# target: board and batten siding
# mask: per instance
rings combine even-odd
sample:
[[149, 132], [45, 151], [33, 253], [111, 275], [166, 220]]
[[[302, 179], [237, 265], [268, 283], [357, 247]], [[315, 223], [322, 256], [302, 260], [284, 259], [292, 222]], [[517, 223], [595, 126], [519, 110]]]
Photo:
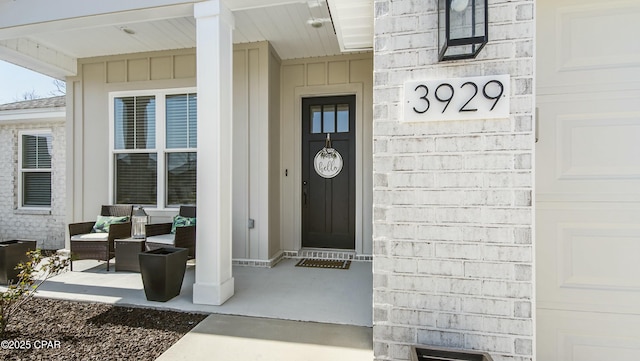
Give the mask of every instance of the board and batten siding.
[[281, 124], [280, 128], [281, 148], [281, 226], [282, 248], [286, 251], [298, 251], [301, 247], [301, 156], [302, 146], [301, 121], [302, 97], [356, 94], [356, 253], [370, 255], [372, 251], [372, 140], [372, 90], [373, 73], [371, 52], [358, 54], [316, 58], [286, 60], [282, 62], [281, 79]]
[[[280, 186], [279, 101], [280, 59], [268, 42], [238, 44], [234, 45], [234, 71], [233, 98], [234, 102], [233, 143], [234, 160], [233, 207], [233, 257], [235, 261], [260, 260], [264, 263], [246, 263], [256, 265], [272, 265], [276, 260], [281, 250], [279, 233], [280, 221], [279, 198]], [[254, 221], [254, 229], [248, 226], [249, 218]]]
[[[233, 257], [239, 259], [270, 260], [280, 251], [279, 170], [279, 102], [280, 60], [267, 42], [235, 45], [234, 56], [234, 176]], [[196, 49], [170, 51], [131, 54], [83, 59], [79, 60], [77, 76], [68, 79], [68, 92], [73, 101], [67, 112], [68, 151], [70, 162], [67, 172], [67, 223], [95, 219], [101, 205], [111, 203], [109, 196], [109, 92], [196, 87]], [[177, 210], [162, 211], [148, 210], [152, 222], [169, 222]], [[255, 228], [248, 229], [248, 218], [255, 219]], [[198, 134], [198, 142], [206, 141], [206, 135]]]
[[[67, 223], [92, 220], [96, 217], [102, 204], [111, 204], [109, 197], [109, 111], [109, 92], [196, 87], [196, 75], [195, 48], [168, 52], [141, 53], [81, 59], [78, 60], [78, 76], [67, 78], [67, 87], [68, 99], [74, 99], [67, 108], [67, 157], [69, 161], [67, 167]], [[173, 214], [150, 212], [152, 222], [170, 221]]]
[[[533, 205], [533, 199], [534, 97], [534, 0], [489, 0], [489, 42], [476, 59], [438, 63], [438, 1], [376, 0], [375, 7], [373, 170], [374, 212], [374, 352], [376, 360], [410, 360], [410, 346], [416, 344], [486, 351], [497, 361], [529, 361], [534, 358]], [[469, 77], [510, 74], [510, 116], [504, 119], [464, 120], [424, 122], [402, 122], [403, 83], [409, 81]]]

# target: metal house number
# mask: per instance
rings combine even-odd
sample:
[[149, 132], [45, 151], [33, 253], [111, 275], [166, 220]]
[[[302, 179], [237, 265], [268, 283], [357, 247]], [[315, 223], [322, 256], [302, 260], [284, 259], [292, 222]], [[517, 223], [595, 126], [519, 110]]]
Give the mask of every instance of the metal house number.
[[332, 178], [338, 175], [341, 171], [343, 167], [343, 159], [338, 151], [331, 147], [331, 141], [330, 136], [328, 133], [325, 147], [318, 151], [314, 158], [314, 167], [317, 174], [324, 178]]
[[480, 119], [509, 118], [510, 84], [510, 75], [501, 75], [422, 81], [412, 81], [404, 84], [404, 115], [403, 120], [407, 122]]

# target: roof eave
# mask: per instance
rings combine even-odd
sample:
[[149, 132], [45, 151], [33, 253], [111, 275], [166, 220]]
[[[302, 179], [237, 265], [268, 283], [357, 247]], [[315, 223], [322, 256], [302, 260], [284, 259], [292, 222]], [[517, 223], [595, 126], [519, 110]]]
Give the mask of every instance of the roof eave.
[[40, 122], [44, 121], [51, 122], [64, 122], [66, 119], [66, 107], [51, 107], [49, 108], [26, 109], [6, 110], [0, 111], [0, 125], [20, 123], [31, 122]]

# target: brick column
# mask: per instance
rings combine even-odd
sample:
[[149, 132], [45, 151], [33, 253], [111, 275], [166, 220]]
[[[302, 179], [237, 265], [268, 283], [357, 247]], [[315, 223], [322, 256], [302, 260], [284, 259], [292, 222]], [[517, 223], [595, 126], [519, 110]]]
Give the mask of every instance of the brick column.
[[[476, 59], [438, 63], [437, 1], [375, 0], [374, 103], [374, 348], [376, 360], [409, 360], [409, 345], [417, 344], [487, 351], [497, 360], [532, 361], [534, 353], [533, 213], [532, 200], [533, 195], [534, 31], [534, 0], [489, 0], [489, 42]], [[402, 121], [403, 84], [407, 81], [494, 75], [511, 74], [511, 108], [509, 118], [409, 123]]]

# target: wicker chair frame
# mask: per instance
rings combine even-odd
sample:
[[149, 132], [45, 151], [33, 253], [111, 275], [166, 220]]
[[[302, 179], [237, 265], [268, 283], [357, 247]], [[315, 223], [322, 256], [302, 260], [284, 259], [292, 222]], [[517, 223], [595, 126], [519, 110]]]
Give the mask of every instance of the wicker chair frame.
[[[189, 251], [189, 258], [191, 259], [195, 258], [196, 232], [196, 226], [189, 226], [185, 227], [177, 227], [174, 240], [174, 247], [183, 248], [187, 248]], [[170, 233], [172, 224], [171, 222], [167, 223], [146, 224], [145, 228], [145, 236], [147, 237], [161, 235]], [[181, 206], [178, 214], [184, 217], [196, 217], [196, 206]], [[146, 244], [146, 250], [152, 250], [168, 246], [167, 244], [155, 243], [147, 241]]]
[[[114, 239], [131, 238], [131, 222], [125, 222], [127, 223], [115, 224], [110, 225], [109, 232], [107, 240], [94, 240], [70, 241], [71, 255], [71, 270], [73, 270], [73, 260], [94, 259], [99, 260], [103, 260], [107, 262], [107, 272], [109, 268], [110, 259], [115, 256]], [[100, 215], [105, 216], [127, 216], [131, 217], [133, 212], [133, 205], [102, 205]], [[69, 231], [70, 237], [77, 235], [90, 233], [95, 221], [83, 222], [69, 224]]]

